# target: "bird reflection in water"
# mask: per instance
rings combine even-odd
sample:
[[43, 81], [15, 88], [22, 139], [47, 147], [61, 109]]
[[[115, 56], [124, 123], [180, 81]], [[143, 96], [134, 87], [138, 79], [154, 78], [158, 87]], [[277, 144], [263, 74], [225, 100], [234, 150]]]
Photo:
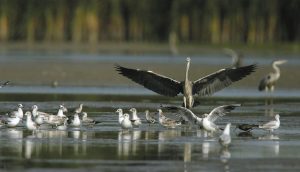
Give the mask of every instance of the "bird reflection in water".
[[184, 152], [183, 156], [184, 164], [184, 172], [190, 171], [188, 169], [188, 162], [191, 162], [192, 148], [192, 144], [189, 142], [188, 142], [184, 144]]
[[229, 161], [231, 157], [231, 154], [228, 148], [226, 147], [222, 147], [220, 151], [220, 159], [224, 166], [224, 170], [225, 172], [229, 172], [230, 170]]
[[161, 153], [162, 155], [165, 150], [166, 150], [167, 146], [165, 142], [172, 139], [176, 138], [181, 137], [181, 130], [171, 129], [164, 129], [166, 130], [159, 131], [158, 136], [158, 150], [159, 156]]
[[119, 131], [118, 136], [118, 154], [119, 158], [122, 158], [127, 157], [132, 154], [135, 155], [136, 155], [138, 144], [137, 140], [138, 141], [140, 139], [141, 135], [141, 131], [139, 130], [131, 130], [133, 131], [127, 130], [121, 130], [123, 131]]

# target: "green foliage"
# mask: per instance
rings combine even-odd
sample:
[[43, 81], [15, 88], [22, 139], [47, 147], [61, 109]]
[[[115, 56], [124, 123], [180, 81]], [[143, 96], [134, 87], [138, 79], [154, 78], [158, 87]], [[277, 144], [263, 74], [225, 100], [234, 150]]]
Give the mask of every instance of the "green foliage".
[[25, 0], [0, 0], [0, 41], [4, 42], [9, 41], [24, 41], [33, 42], [37, 41], [58, 42], [70, 41], [76, 43], [86, 42], [95, 43], [102, 41], [115, 41], [168, 42], [170, 33], [175, 33], [180, 42], [193, 42], [212, 43], [216, 44], [223, 43], [246, 43], [250, 44], [274, 42], [299, 42], [300, 38], [300, 24], [299, 20], [300, 12], [300, 1], [296, 0], [209, 0], [139, 0], [137, 1], [131, 0]]

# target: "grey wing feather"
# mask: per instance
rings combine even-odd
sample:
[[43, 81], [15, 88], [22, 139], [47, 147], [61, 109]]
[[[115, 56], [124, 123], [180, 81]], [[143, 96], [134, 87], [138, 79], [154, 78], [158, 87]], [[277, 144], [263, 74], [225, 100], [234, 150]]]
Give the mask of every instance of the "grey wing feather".
[[207, 117], [209, 121], [213, 122], [217, 120], [218, 118], [223, 116], [235, 109], [237, 107], [242, 106], [239, 104], [234, 104], [230, 105], [226, 105], [217, 107], [212, 110]]
[[230, 85], [234, 82], [238, 81], [255, 71], [255, 70], [257, 66], [254, 64], [255, 65], [251, 65], [237, 68], [232, 68], [222, 69], [216, 72], [204, 77], [197, 80], [193, 82], [193, 95], [197, 94], [201, 96], [210, 95]]
[[264, 124], [261, 126], [259, 127], [262, 128], [269, 128], [275, 126], [277, 123], [277, 121], [272, 121], [268, 122]]
[[173, 79], [155, 73], [151, 71], [147, 71], [143, 70], [126, 68], [118, 65], [114, 66], [118, 72], [122, 75], [143, 86], [159, 94], [167, 96], [173, 97], [177, 95], [181, 92], [183, 92], [182, 89], [182, 83]]
[[198, 118], [191, 110], [184, 107], [178, 106], [163, 106], [163, 108], [165, 108], [175, 110], [180, 111], [182, 116], [187, 120], [192, 123]]

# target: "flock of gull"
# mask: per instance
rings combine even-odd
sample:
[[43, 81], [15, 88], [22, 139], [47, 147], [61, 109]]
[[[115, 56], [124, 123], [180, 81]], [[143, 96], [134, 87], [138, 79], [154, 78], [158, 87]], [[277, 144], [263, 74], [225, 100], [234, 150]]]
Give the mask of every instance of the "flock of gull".
[[[218, 91], [227, 87], [233, 83], [242, 79], [254, 72], [258, 68], [256, 64], [245, 66], [240, 66], [240, 62], [235, 66], [217, 71], [194, 81], [189, 81], [189, 71], [191, 59], [188, 56], [187, 61], [184, 81], [178, 81], [169, 77], [146, 70], [128, 68], [118, 65], [115, 66], [117, 72], [122, 75], [143, 86], [148, 89], [165, 96], [174, 97], [183, 93], [183, 101], [182, 106], [174, 105], [162, 105], [158, 108], [156, 113], [151, 113], [146, 109], [145, 116], [146, 121], [149, 125], [157, 123], [166, 128], [175, 128], [186, 124], [191, 126], [195, 125], [209, 132], [216, 133], [220, 133], [219, 140], [222, 145], [227, 147], [231, 142], [230, 130], [231, 124], [229, 123], [223, 128], [215, 123], [216, 120], [229, 113], [236, 108], [242, 106], [238, 104], [225, 105], [214, 108], [210, 113], [201, 115], [193, 113], [192, 108], [201, 104], [197, 98], [203, 96], [211, 95]], [[79, 105], [70, 116], [66, 115], [68, 111], [64, 105], [59, 106], [57, 114], [52, 114], [40, 111], [37, 105], [33, 105], [31, 111], [23, 112], [23, 105], [19, 104], [16, 111], [13, 111], [1, 116], [0, 121], [0, 126], [15, 127], [22, 123], [30, 130], [34, 132], [44, 125], [47, 125], [58, 130], [65, 130], [69, 127], [80, 127], [84, 125], [90, 127], [101, 122], [88, 117], [86, 112], [82, 112], [83, 104]], [[128, 130], [139, 127], [142, 123], [142, 119], [138, 117], [137, 109], [133, 108], [130, 109], [130, 114], [126, 113], [125, 114], [121, 108], [116, 111], [118, 115], [118, 122], [123, 130]], [[274, 91], [275, 82], [280, 78], [280, 71], [278, 66], [286, 62], [286, 60], [279, 60], [272, 63], [274, 71], [263, 78], [259, 84], [259, 90]], [[238, 124], [236, 127], [244, 131], [248, 132], [256, 128], [267, 130], [271, 132], [280, 127], [280, 117], [278, 113], [273, 120], [262, 125], [254, 124]], [[168, 118], [162, 111], [171, 111], [179, 118], [175, 119]], [[7, 85], [7, 82], [0, 87]]]

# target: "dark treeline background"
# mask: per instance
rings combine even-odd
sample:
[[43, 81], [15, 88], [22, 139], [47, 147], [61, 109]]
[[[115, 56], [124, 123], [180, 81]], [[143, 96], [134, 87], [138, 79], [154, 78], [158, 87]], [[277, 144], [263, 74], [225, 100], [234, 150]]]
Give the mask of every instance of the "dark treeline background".
[[288, 42], [299, 42], [300, 38], [300, 0], [0, 0], [0, 42], [17, 41], [21, 41], [34, 42], [38, 41], [55, 42], [72, 42], [77, 43], [86, 42], [95, 43], [103, 41], [115, 41], [166, 42], [171, 39], [175, 39], [181, 42], [214, 43], [212, 44], [225, 43], [251, 43]]

